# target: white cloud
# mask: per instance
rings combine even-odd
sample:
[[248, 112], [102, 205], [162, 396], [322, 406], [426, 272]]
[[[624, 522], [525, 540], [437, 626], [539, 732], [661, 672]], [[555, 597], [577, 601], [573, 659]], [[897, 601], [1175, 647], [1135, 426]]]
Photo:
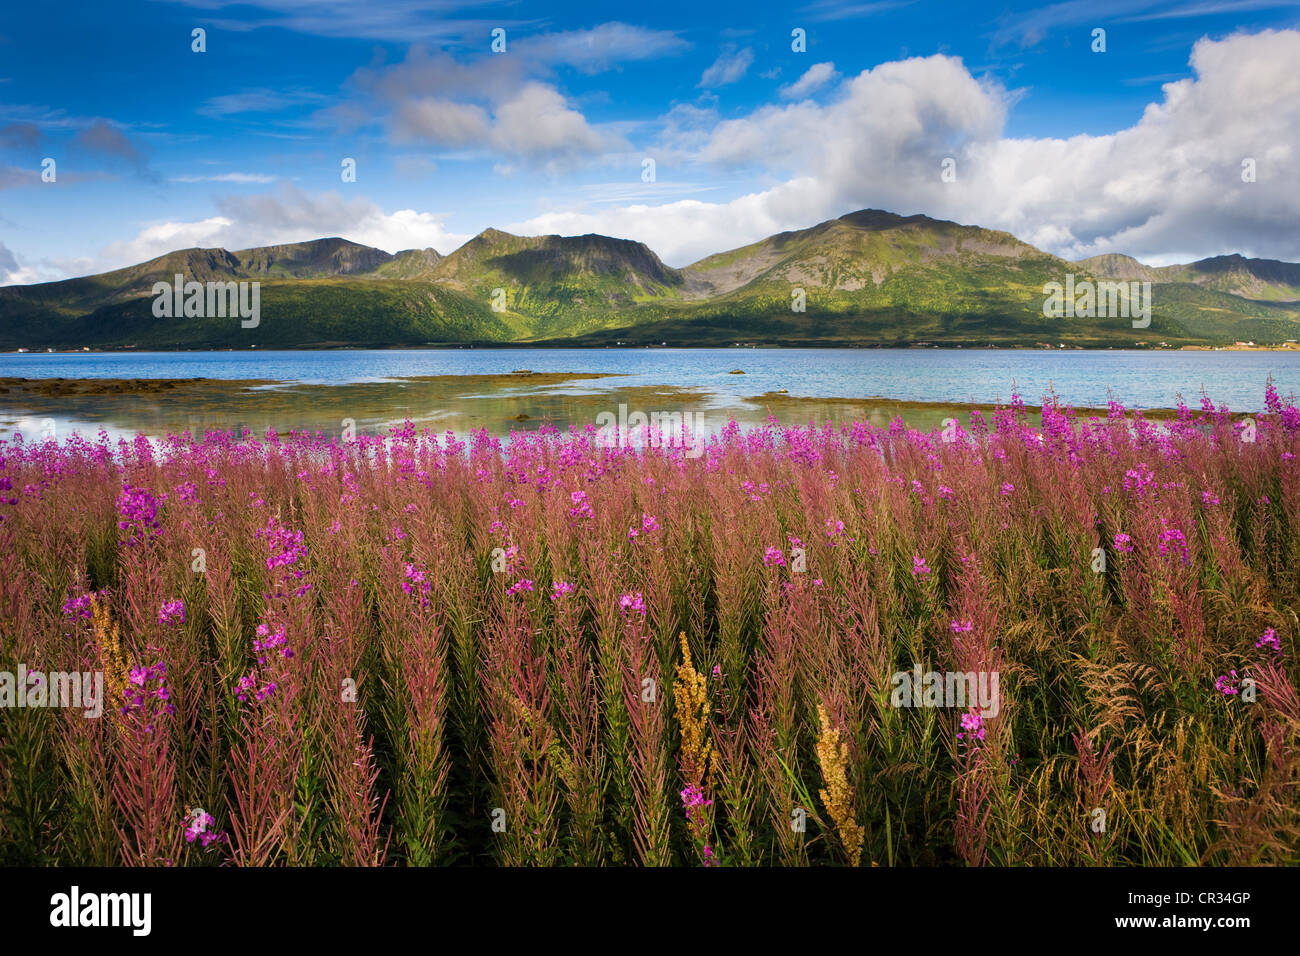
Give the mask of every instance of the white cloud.
[[802, 98], [832, 82], [839, 77], [839, 73], [835, 70], [832, 62], [815, 63], [796, 81], [780, 88], [779, 92], [782, 97], [788, 99], [797, 99]]
[[596, 233], [644, 242], [668, 264], [679, 268], [707, 255], [746, 244], [791, 227], [792, 222], [808, 226], [807, 213], [818, 201], [816, 184], [809, 180], [794, 180], [770, 191], [748, 195], [726, 203], [709, 203], [688, 199], [661, 205], [636, 204], [590, 212], [550, 212], [503, 227], [507, 231], [524, 235]]
[[736, 82], [742, 78], [754, 60], [753, 50], [748, 47], [738, 50], [729, 45], [712, 65], [703, 72], [698, 87], [710, 89]]
[[[723, 121], [710, 106], [678, 106], [662, 119], [662, 142], [648, 153], [659, 159], [661, 179], [671, 160], [683, 182], [715, 184], [717, 168], [744, 170], [746, 181], [764, 184], [729, 202], [676, 201], [655, 205], [641, 200], [642, 192], [594, 197], [514, 223], [482, 222], [525, 234], [595, 232], [644, 241], [672, 266], [869, 206], [1002, 229], [1057, 255], [1073, 258], [1120, 251], [1156, 264], [1233, 252], [1300, 262], [1300, 71], [1300, 31], [1286, 30], [1200, 40], [1190, 54], [1192, 77], [1163, 85], [1161, 96], [1131, 125], [1108, 134], [1061, 138], [1007, 137], [1004, 126], [1016, 94], [974, 75], [955, 57], [933, 56], [888, 62], [841, 81], [823, 104], [805, 99], [769, 106]], [[410, 210], [387, 212], [365, 199], [345, 201], [335, 192], [312, 195], [284, 186], [272, 196], [226, 197], [208, 220], [157, 224], [101, 256], [117, 267], [185, 245], [218, 244], [233, 248], [338, 234], [390, 250], [429, 245], [447, 253], [464, 238], [446, 232], [442, 216]], [[503, 169], [519, 160], [553, 163], [609, 148], [610, 131], [592, 126], [551, 86], [536, 80], [507, 84], [484, 100], [481, 135]], [[950, 156], [956, 163], [956, 182], [941, 180], [941, 162]], [[1241, 182], [1241, 163], [1254, 158], [1258, 181]], [[409, 74], [381, 78], [410, 91]]]
[[427, 98], [400, 104], [393, 122], [394, 141], [400, 143], [427, 142], [454, 147], [479, 144], [487, 140], [491, 129], [490, 118], [484, 109], [476, 105], [437, 98]]
[[[599, 232], [643, 240], [673, 265], [869, 206], [1006, 230], [1043, 249], [1070, 259], [1119, 251], [1156, 264], [1234, 252], [1257, 257], [1300, 260], [1300, 106], [1300, 31], [1269, 31], [1198, 42], [1190, 58], [1195, 77], [1164, 85], [1162, 102], [1151, 104], [1136, 124], [1111, 134], [1053, 138], [1007, 138], [1003, 128], [1014, 94], [973, 77], [959, 59], [935, 56], [882, 64], [842, 83], [834, 101], [823, 106], [809, 101], [760, 108], [747, 116], [713, 123], [703, 137], [698, 122], [710, 119], [706, 112], [671, 117], [678, 147], [690, 147], [696, 161], [740, 168], [776, 179], [776, 185], [725, 203], [681, 202], [547, 213], [518, 224], [523, 232]], [[1241, 163], [1247, 157], [1256, 160], [1257, 183], [1241, 182]], [[957, 181], [943, 183], [940, 163], [949, 156], [956, 161]]]
[[16, 253], [6, 247], [4, 243], [0, 241], [0, 286], [11, 285], [21, 285], [53, 281], [66, 277], [68, 273], [61, 265], [45, 261], [34, 263], [25, 263], [20, 260]]
[[497, 109], [492, 142], [503, 153], [536, 158], [556, 159], [595, 154], [618, 146], [613, 137], [600, 134], [591, 127], [581, 113], [568, 107], [563, 97], [551, 87], [536, 82], [528, 84], [516, 95]]
[[[326, 113], [342, 127], [353, 128], [375, 121], [383, 125], [394, 144], [428, 144], [457, 149], [479, 150], [497, 160], [518, 161], [555, 172], [589, 163], [608, 153], [626, 150], [629, 146], [614, 126], [595, 127], [550, 83], [527, 75], [537, 64], [533, 60], [496, 57], [461, 63], [445, 55], [431, 56], [413, 49], [403, 62], [387, 68], [358, 70], [351, 82], [361, 93], [367, 104], [346, 103]], [[605, 36], [593, 56], [604, 56], [611, 40]], [[566, 48], [576, 41], [566, 33], [560, 45]]]

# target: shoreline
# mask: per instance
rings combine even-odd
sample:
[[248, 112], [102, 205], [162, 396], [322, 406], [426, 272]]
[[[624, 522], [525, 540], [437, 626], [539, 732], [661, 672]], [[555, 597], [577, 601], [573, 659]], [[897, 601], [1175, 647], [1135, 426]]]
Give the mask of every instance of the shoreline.
[[[586, 372], [538, 372], [522, 369], [508, 373], [411, 376], [380, 381], [328, 384], [262, 379], [182, 378], [0, 378], [0, 438], [15, 432], [64, 432], [165, 435], [205, 430], [300, 431], [333, 433], [350, 426], [363, 433], [379, 434], [409, 421], [417, 427], [466, 433], [483, 428], [500, 437], [550, 424], [562, 430], [596, 424], [602, 416], [624, 409], [659, 415], [687, 414], [707, 432], [734, 420], [743, 427], [761, 425], [774, 416], [782, 425], [867, 423], [882, 427], [899, 418], [909, 427], [928, 431], [955, 417], [965, 426], [972, 412], [988, 417], [1010, 403], [895, 399], [885, 395], [815, 397], [772, 391], [742, 395], [695, 386], [619, 383], [622, 374]], [[1176, 408], [1125, 408], [1154, 421], [1168, 420], [1177, 414]], [[1079, 419], [1108, 418], [1106, 407], [1073, 406]], [[1042, 403], [1022, 403], [1029, 416], [1041, 416]], [[583, 383], [604, 379], [603, 387], [582, 389]]]
[[854, 344], [786, 343], [735, 343], [728, 345], [665, 344], [587, 345], [559, 341], [551, 342], [496, 343], [488, 342], [462, 343], [429, 343], [420, 345], [378, 344], [369, 345], [326, 343], [281, 345], [259, 349], [256, 345], [243, 348], [88, 347], [59, 349], [38, 347], [0, 350], [0, 355], [58, 355], [223, 354], [239, 355], [276, 352], [473, 351], [537, 351], [570, 350], [596, 353], [606, 351], [739, 351], [746, 350], [903, 351], [926, 350], [955, 351], [1004, 351], [1167, 352], [1190, 351], [1221, 352], [1277, 352], [1300, 351], [1300, 342], [1267, 345], [1245, 344], [1170, 344], [1139, 342], [1118, 346], [1094, 346], [1056, 343], [950, 344], [925, 342]]

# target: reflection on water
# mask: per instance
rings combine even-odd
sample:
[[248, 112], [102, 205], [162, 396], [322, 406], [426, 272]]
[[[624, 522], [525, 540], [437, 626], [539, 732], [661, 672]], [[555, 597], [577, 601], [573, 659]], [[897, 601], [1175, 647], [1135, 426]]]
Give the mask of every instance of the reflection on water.
[[410, 419], [417, 427], [463, 434], [481, 427], [502, 438], [514, 430], [533, 430], [548, 422], [561, 430], [598, 425], [598, 415], [687, 414], [700, 432], [715, 433], [733, 418], [742, 425], [759, 424], [772, 415], [784, 423], [867, 421], [883, 426], [899, 414], [913, 427], [932, 428], [949, 415], [968, 410], [951, 405], [921, 405], [875, 400], [830, 399], [769, 395], [749, 399], [701, 388], [638, 385], [618, 386], [619, 378], [593, 375], [552, 375], [444, 376], [394, 381], [328, 385], [284, 384], [269, 389], [266, 382], [199, 381], [164, 393], [131, 391], [127, 382], [122, 390], [98, 394], [43, 394], [11, 390], [0, 407], [0, 437], [19, 431], [27, 439], [78, 432], [91, 438], [102, 429], [114, 438], [210, 430], [307, 431], [339, 436], [350, 425], [357, 434], [377, 434]]
[[376, 433], [408, 418], [420, 427], [464, 433], [481, 427], [498, 436], [550, 422], [560, 429], [585, 426], [624, 403], [631, 410], [702, 414], [706, 431], [717, 431], [730, 417], [747, 426], [774, 414], [782, 423], [862, 420], [884, 425], [896, 414], [915, 427], [931, 428], [953, 413], [963, 416], [976, 403], [1006, 402], [1016, 390], [1031, 404], [1050, 392], [1079, 407], [1103, 407], [1111, 397], [1133, 408], [1172, 408], [1180, 395], [1196, 406], [1202, 386], [1216, 402], [1242, 413], [1261, 410], [1265, 383], [1271, 375], [1284, 397], [1300, 388], [1300, 352], [1059, 352], [1027, 350], [607, 349], [589, 350], [460, 350], [0, 354], [0, 434], [107, 430], [113, 436], [246, 427], [254, 432], [304, 430], [340, 435], [349, 419], [358, 433]]

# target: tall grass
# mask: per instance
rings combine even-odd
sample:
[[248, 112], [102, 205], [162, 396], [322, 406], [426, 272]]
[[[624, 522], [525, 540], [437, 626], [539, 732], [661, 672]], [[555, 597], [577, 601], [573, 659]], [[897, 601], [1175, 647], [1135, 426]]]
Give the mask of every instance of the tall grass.
[[[109, 699], [99, 720], [72, 709], [0, 707], [0, 863], [159, 865], [1000, 865], [1297, 863], [1300, 850], [1300, 701], [1296, 657], [1300, 580], [1300, 412], [1268, 388], [1267, 412], [1248, 424], [1207, 401], [1158, 426], [1115, 404], [1105, 419], [1083, 418], [1049, 400], [1033, 423], [1019, 402], [961, 428], [728, 426], [695, 458], [678, 449], [599, 448], [592, 429], [518, 433], [504, 446], [480, 432], [467, 444], [412, 429], [344, 443], [304, 434], [173, 436], [161, 442], [0, 442], [0, 671], [102, 671]], [[961, 708], [895, 706], [893, 674], [913, 671], [998, 672], [997, 715]]]

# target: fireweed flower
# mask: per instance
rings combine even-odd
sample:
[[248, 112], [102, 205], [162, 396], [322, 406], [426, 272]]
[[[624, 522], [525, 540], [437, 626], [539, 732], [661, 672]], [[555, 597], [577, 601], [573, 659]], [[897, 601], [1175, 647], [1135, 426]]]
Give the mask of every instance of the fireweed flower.
[[937, 491], [938, 498], [949, 500], [953, 500], [955, 496], [952, 488], [943, 485], [939, 485]]
[[1216, 505], [1220, 504], [1220, 500], [1214, 492], [1206, 490], [1202, 494], [1202, 502], [1204, 506]]
[[160, 501], [144, 489], [125, 484], [117, 502], [119, 515], [118, 528], [129, 533], [121, 543], [126, 547], [136, 546], [154, 538], [160, 533], [161, 527], [157, 519], [157, 511]]
[[914, 577], [919, 577], [930, 574], [931, 570], [927, 565], [925, 559], [920, 556], [913, 556], [913, 562], [912, 573]]
[[1006, 496], [1012, 494], [1015, 489], [1014, 485], [1008, 482], [1004, 482], [1001, 486], [1001, 495]]
[[974, 741], [985, 741], [985, 731], [982, 714], [975, 712], [970, 712], [963, 715], [961, 719], [962, 731], [956, 734], [956, 738], [963, 741], [968, 745]]
[[91, 592], [70, 598], [62, 607], [62, 611], [66, 616], [87, 620], [92, 618], [92, 605], [95, 598], [105, 593], [101, 592]]
[[237, 683], [236, 698], [242, 702], [247, 702], [251, 694], [259, 704], [271, 696], [279, 689], [275, 681], [260, 682], [257, 670], [251, 670], [248, 675], [241, 677]]
[[1275, 629], [1270, 627], [1266, 629], [1256, 643], [1254, 647], [1259, 648], [1270, 647], [1278, 654], [1282, 654], [1282, 650], [1279, 639], [1276, 634]]
[[1135, 497], [1142, 498], [1147, 490], [1153, 487], [1156, 482], [1155, 475], [1145, 463], [1139, 463], [1137, 467], [1126, 471], [1123, 486], [1126, 491], [1134, 493]]
[[[118, 710], [122, 715], [141, 714], [146, 719], [145, 732], [151, 732], [154, 728], [153, 719], [161, 712], [172, 716], [175, 711], [166, 682], [166, 663], [160, 661], [148, 667], [136, 666], [131, 668], [128, 675], [127, 685], [123, 690], [124, 705]], [[162, 706], [156, 706], [155, 702], [160, 702]]]
[[692, 816], [692, 811], [698, 809], [712, 806], [712, 799], [705, 799], [702, 788], [695, 785], [689, 785], [680, 792], [687, 820], [691, 822], [697, 822]]
[[1116, 534], [1114, 538], [1114, 547], [1117, 552], [1122, 553], [1132, 553], [1134, 549], [1131, 536], [1122, 532]]
[[966, 633], [973, 630], [973, 623], [969, 620], [963, 621], [953, 620], [950, 625], [951, 629], [954, 633]]
[[579, 490], [571, 493], [570, 497], [572, 506], [569, 513], [571, 517], [577, 517], [587, 519], [594, 517], [590, 504], [584, 491]]
[[845, 526], [843, 520], [829, 519], [826, 520], [827, 536], [831, 546], [835, 546], [837, 539], [845, 537]]
[[575, 589], [573, 585], [564, 581], [553, 581], [553, 588], [550, 597], [550, 601], [556, 601], [568, 594], [572, 593]]
[[205, 850], [212, 845], [227, 842], [229, 836], [223, 831], [218, 831], [214, 829], [216, 821], [212, 816], [201, 810], [191, 812], [188, 818], [189, 822], [185, 831], [186, 842], [192, 844], [197, 839]]
[[254, 533], [256, 539], [265, 539], [269, 555], [266, 560], [266, 568], [270, 570], [296, 564], [306, 555], [306, 549], [303, 543], [303, 534], [280, 526], [278, 519], [272, 516], [265, 529], [258, 529]]
[[241, 676], [237, 684], [236, 697], [241, 701], [246, 701], [250, 692], [256, 690], [257, 684], [252, 672], [245, 676]]
[[422, 606], [428, 606], [429, 602], [427, 596], [431, 591], [431, 583], [427, 579], [424, 572], [411, 563], [405, 563], [404, 578], [401, 584], [402, 590], [408, 595], [418, 595]]
[[1191, 563], [1186, 541], [1184, 534], [1178, 529], [1167, 528], [1161, 532], [1159, 543], [1159, 549], [1162, 556], [1176, 551], [1180, 551], [1183, 559], [1183, 563], [1187, 565]]
[[507, 589], [507, 595], [512, 596], [523, 591], [534, 592], [534, 582], [530, 579], [521, 579]]
[[1227, 675], [1221, 675], [1216, 678], [1215, 689], [1225, 696], [1235, 695], [1239, 693], [1239, 687], [1236, 686], [1237, 680], [1237, 674], [1235, 670], [1231, 670]]
[[764, 564], [769, 567], [778, 566], [784, 567], [786, 564], [783, 554], [778, 548], [768, 546], [766, 549], [764, 557]]
[[622, 612], [626, 614], [633, 613], [639, 613], [643, 618], [646, 613], [646, 608], [644, 603], [643, 596], [641, 592], [634, 593], [626, 593], [620, 596], [620, 608]]
[[282, 658], [289, 659], [295, 657], [292, 649], [287, 643], [286, 629], [284, 624], [280, 625], [277, 631], [272, 633], [266, 623], [258, 624], [257, 631], [258, 637], [254, 642], [254, 649], [259, 655], [258, 660], [259, 664], [266, 665], [266, 652], [278, 649]]
[[183, 625], [186, 621], [186, 617], [183, 602], [179, 600], [169, 600], [162, 605], [159, 611], [159, 623], [165, 626], [175, 623]]

